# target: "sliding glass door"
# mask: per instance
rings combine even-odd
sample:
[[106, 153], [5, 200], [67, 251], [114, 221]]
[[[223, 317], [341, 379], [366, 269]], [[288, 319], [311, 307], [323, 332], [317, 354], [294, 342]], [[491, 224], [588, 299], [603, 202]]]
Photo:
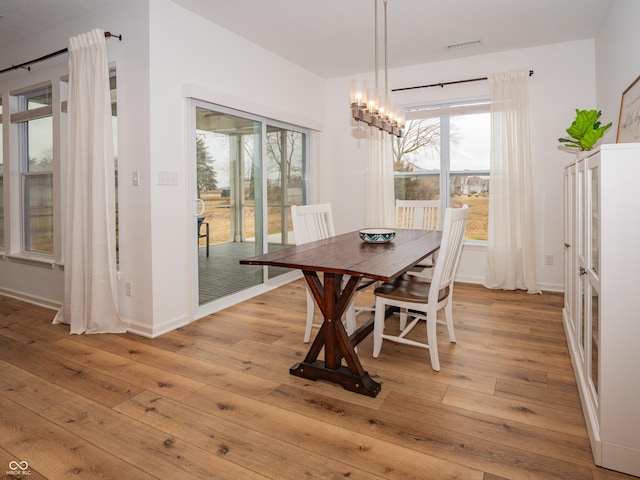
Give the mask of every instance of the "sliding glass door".
[[268, 234], [268, 244], [272, 246], [294, 244], [290, 212], [290, 208], [292, 204], [300, 205], [305, 203], [304, 175], [306, 150], [306, 137], [304, 133], [275, 126], [267, 125], [266, 151]]
[[293, 243], [291, 232], [290, 207], [293, 203], [302, 204], [305, 198], [304, 178], [307, 135], [301, 130], [296, 130], [269, 120], [209, 104], [193, 101], [195, 130], [194, 241], [197, 245], [197, 262], [198, 306], [221, 301], [287, 272], [289, 270], [240, 265], [238, 260], [288, 246]]

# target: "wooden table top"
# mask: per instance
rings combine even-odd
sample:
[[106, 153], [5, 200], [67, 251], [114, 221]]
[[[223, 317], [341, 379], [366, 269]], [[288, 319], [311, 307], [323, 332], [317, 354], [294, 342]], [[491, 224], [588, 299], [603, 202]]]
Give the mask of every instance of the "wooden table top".
[[351, 232], [318, 241], [312, 242], [241, 260], [240, 264], [277, 266], [312, 271], [352, 275], [384, 281], [392, 280], [440, 248], [442, 231], [431, 231], [407, 229], [397, 229], [394, 240], [384, 244], [373, 244], [362, 242], [357, 231]]

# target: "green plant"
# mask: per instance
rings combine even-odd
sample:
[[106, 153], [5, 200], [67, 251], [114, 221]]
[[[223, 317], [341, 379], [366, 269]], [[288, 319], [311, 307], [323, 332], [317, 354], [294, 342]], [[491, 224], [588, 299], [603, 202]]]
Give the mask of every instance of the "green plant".
[[606, 125], [602, 126], [598, 119], [601, 115], [601, 111], [591, 110], [582, 110], [576, 109], [576, 117], [571, 126], [565, 130], [570, 138], [559, 138], [558, 141], [571, 148], [576, 148], [580, 150], [591, 150], [597, 141], [600, 140], [608, 128], [612, 126], [611, 122]]

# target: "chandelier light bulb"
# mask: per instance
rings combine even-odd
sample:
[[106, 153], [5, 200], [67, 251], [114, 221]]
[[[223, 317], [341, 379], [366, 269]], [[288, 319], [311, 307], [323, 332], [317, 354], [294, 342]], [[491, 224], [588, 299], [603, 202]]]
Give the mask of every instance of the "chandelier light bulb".
[[369, 101], [368, 106], [368, 110], [370, 114], [375, 116], [378, 115], [378, 107], [375, 98], [371, 98]]
[[350, 93], [351, 101], [351, 109], [361, 109], [366, 108], [366, 90], [367, 92], [366, 81], [363, 79], [352, 79], [351, 82], [351, 95]]

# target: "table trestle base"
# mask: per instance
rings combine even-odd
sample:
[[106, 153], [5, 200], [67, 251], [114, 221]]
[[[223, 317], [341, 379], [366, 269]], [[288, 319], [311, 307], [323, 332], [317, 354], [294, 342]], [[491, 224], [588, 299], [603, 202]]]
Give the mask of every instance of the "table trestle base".
[[324, 380], [342, 385], [344, 389], [354, 392], [372, 397], [376, 397], [381, 389], [381, 384], [373, 380], [366, 371], [359, 375], [354, 375], [346, 366], [341, 366], [336, 369], [329, 369], [325, 367], [325, 362], [321, 360], [317, 360], [312, 363], [300, 362], [290, 368], [290, 374], [296, 376], [312, 380]]
[[[379, 383], [373, 381], [369, 375], [363, 368], [353, 348], [373, 330], [373, 319], [366, 323], [348, 336], [340, 319], [354, 296], [362, 277], [350, 275], [346, 283], [342, 284], [343, 275], [329, 272], [324, 273], [324, 282], [320, 281], [316, 271], [303, 271], [309, 288], [324, 316], [324, 321], [303, 362], [294, 365], [289, 371], [293, 375], [313, 380], [321, 379], [342, 385], [347, 390], [374, 397], [379, 393], [381, 387]], [[324, 347], [324, 361], [318, 359], [319, 354]], [[341, 364], [343, 358], [347, 366]]]

